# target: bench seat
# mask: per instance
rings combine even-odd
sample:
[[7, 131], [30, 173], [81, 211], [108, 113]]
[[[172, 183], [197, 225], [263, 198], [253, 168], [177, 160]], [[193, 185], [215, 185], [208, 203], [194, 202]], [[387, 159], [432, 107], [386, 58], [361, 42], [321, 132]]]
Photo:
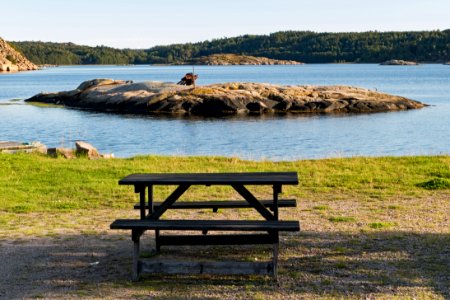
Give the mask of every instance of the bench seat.
[[[223, 200], [221, 201], [188, 201], [190, 202], [182, 201], [178, 201], [173, 204], [169, 209], [212, 209], [216, 212], [218, 209], [239, 208], [251, 208], [250, 204], [246, 201], [236, 200]], [[296, 207], [297, 205], [296, 199], [279, 199], [278, 202], [278, 207]], [[273, 200], [262, 200], [259, 202], [269, 209], [273, 209]], [[161, 202], [154, 202], [153, 206], [156, 210], [161, 204]], [[136, 203], [134, 206], [135, 209], [140, 209], [140, 203]], [[146, 203], [145, 208], [148, 209], [148, 203]]]
[[111, 229], [137, 230], [189, 230], [212, 231], [299, 231], [300, 229], [299, 221], [283, 221], [269, 220], [265, 221], [255, 220], [148, 220], [126, 219], [117, 219], [110, 226]]

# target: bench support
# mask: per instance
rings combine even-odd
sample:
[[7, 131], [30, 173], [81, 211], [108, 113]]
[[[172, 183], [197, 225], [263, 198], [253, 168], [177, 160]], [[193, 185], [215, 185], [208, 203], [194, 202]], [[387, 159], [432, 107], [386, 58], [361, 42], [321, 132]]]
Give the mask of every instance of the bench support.
[[144, 231], [140, 229], [133, 229], [132, 231], [133, 251], [132, 272], [132, 281], [138, 281], [139, 279], [139, 275], [141, 271], [140, 260], [139, 261], [140, 255], [140, 238]]
[[142, 271], [146, 273], [157, 274], [205, 274], [236, 275], [273, 275], [274, 268], [272, 262], [237, 262], [233, 261], [211, 262], [188, 262], [158, 261], [152, 261], [142, 260]]

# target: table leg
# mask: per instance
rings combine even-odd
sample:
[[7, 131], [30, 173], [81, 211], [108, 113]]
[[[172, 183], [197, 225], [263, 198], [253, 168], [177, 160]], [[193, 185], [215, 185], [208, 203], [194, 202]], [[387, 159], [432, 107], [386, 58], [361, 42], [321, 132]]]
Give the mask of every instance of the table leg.
[[153, 212], [153, 185], [149, 185], [148, 188], [148, 208], [149, 214], [152, 214]]
[[138, 188], [140, 196], [140, 217], [141, 219], [145, 219], [146, 214], [145, 209], [145, 196], [146, 198], [145, 191], [146, 187], [145, 186], [142, 186], [138, 187]]
[[133, 250], [132, 272], [132, 281], [138, 281], [140, 276], [140, 261], [139, 263], [140, 255], [140, 238], [143, 232], [140, 230], [132, 230]]
[[277, 244], [273, 244], [273, 256], [272, 260], [273, 266], [273, 274], [272, 274], [274, 279], [277, 280], [278, 262], [278, 261], [279, 243], [275, 243]]
[[159, 253], [160, 251], [160, 246], [161, 248], [160, 241], [160, 230], [155, 230], [155, 244], [156, 252]]
[[273, 211], [275, 219], [276, 220], [278, 220], [278, 195], [280, 192], [281, 188], [282, 187], [278, 185], [274, 185], [273, 188], [273, 204], [274, 202]]

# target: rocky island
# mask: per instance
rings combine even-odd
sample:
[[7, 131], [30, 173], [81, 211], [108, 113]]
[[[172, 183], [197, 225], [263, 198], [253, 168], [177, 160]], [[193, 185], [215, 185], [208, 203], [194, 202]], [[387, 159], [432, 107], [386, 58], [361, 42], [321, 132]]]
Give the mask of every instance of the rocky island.
[[213, 54], [208, 56], [202, 56], [190, 62], [191, 64], [202, 65], [294, 65], [303, 64], [303, 63], [291, 60], [282, 60], [272, 59], [265, 57], [259, 57], [243, 55], [231, 54]]
[[37, 70], [40, 68], [31, 62], [20, 53], [13, 48], [4, 40], [0, 38], [0, 72], [12, 72], [32, 70]]
[[418, 63], [413, 61], [409, 61], [393, 59], [391, 60], [389, 60], [382, 63], [379, 65], [418, 65]]
[[307, 86], [279, 85], [256, 83], [238, 83], [234, 82], [193, 87], [161, 82], [137, 82], [107, 79], [95, 79], [81, 83], [75, 90], [53, 93], [40, 93], [24, 101], [38, 102], [98, 111], [139, 114], [179, 114], [209, 116], [237, 114], [290, 113], [363, 113], [402, 110], [423, 108], [426, 104], [398, 96], [391, 95], [362, 88], [346, 86]]

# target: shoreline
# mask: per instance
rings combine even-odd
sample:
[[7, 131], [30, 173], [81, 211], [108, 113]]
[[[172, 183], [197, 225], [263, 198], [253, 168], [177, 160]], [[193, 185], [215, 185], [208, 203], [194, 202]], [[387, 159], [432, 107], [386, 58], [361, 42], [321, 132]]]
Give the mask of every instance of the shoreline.
[[[184, 67], [188, 66], [201, 67], [237, 67], [241, 66], [246, 67], [255, 67], [260, 66], [269, 67], [276, 66], [274, 67], [287, 66], [296, 66], [319, 65], [380, 65], [382, 62], [330, 62], [326, 63], [313, 63], [291, 64], [267, 65], [244, 65], [246, 64], [238, 65], [208, 65], [188, 64], [190, 63], [182, 64], [84, 64], [62, 65], [49, 65], [41, 68], [36, 71], [54, 68], [61, 67], [91, 66], [112, 66], [117, 67], [150, 66], [154, 66], [158, 67], [163, 66], [173, 66]], [[449, 65], [444, 62], [423, 62], [417, 61], [418, 65]], [[0, 73], [9, 73], [7, 72], [0, 72]], [[402, 66], [408, 66], [407, 64]]]

